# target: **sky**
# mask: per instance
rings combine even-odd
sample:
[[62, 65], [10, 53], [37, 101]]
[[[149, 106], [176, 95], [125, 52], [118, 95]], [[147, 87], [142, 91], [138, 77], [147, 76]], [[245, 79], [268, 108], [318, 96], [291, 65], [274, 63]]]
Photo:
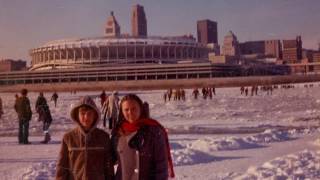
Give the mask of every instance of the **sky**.
[[240, 42], [259, 40], [276, 39], [293, 39], [298, 35], [302, 35], [303, 45], [304, 48], [313, 49], [317, 49], [320, 41], [320, 14], [319, 10], [320, 4], [319, 0], [202, 0], [98, 0], [0, 0], [0, 60], [5, 58], [30, 60], [29, 51], [44, 44], [49, 41], [62, 39], [94, 37], [103, 36], [105, 23], [112, 10], [117, 20], [121, 27], [121, 33], [131, 33], [131, 10], [133, 5], [138, 4], [143, 5], [147, 17], [148, 35], [156, 35], [164, 36], [192, 34], [196, 37], [196, 24], [197, 20], [208, 19], [218, 22], [218, 35], [219, 43], [222, 44], [224, 36], [231, 30], [238, 38]]

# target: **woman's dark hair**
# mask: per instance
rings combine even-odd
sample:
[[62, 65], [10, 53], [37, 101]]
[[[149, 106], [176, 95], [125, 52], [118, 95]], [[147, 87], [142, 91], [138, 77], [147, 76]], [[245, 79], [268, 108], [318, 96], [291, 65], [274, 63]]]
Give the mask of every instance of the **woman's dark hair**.
[[139, 106], [141, 111], [139, 119], [149, 118], [148, 117], [148, 111], [143, 107], [145, 107], [143, 102], [137, 95], [133, 94], [127, 94], [121, 99], [119, 107], [119, 114], [118, 121], [114, 129], [117, 132], [119, 129], [121, 125], [125, 120], [124, 116], [122, 112], [122, 105], [125, 101], [132, 100], [137, 102]]

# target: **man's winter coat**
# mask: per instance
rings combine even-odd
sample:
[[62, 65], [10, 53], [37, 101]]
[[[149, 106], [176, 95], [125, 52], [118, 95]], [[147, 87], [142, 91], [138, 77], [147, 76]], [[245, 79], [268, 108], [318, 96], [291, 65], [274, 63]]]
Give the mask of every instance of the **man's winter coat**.
[[[108, 133], [95, 127], [100, 119], [100, 112], [93, 101], [90, 97], [86, 96], [72, 109], [71, 113], [71, 117], [73, 121], [77, 123], [77, 127], [64, 135], [58, 162], [57, 165], [57, 169], [56, 180], [66, 180], [70, 179], [83, 180], [109, 180], [114, 178], [114, 172], [112, 160], [112, 152], [111, 142]], [[85, 105], [89, 106], [95, 110], [98, 116], [98, 117], [94, 124], [90, 130], [86, 132], [80, 124], [78, 117], [78, 111], [80, 106]]]
[[19, 97], [16, 101], [14, 107], [18, 115], [19, 120], [28, 121], [30, 121], [32, 116], [32, 112], [31, 110], [30, 103], [29, 99], [25, 96], [21, 96], [23, 97]]

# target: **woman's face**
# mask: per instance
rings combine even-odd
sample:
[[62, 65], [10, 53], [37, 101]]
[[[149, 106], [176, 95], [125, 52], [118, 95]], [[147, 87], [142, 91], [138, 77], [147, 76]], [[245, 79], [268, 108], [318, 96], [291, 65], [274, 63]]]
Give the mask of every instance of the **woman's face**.
[[141, 109], [138, 103], [134, 100], [128, 99], [130, 100], [125, 100], [122, 104], [122, 112], [124, 116], [125, 119], [131, 123], [133, 123], [137, 121], [140, 117], [141, 113]]

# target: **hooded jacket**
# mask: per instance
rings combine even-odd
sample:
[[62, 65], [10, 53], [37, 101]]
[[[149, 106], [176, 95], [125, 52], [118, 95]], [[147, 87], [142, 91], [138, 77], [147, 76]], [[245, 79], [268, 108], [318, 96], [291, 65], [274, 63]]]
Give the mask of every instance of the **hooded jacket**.
[[[64, 135], [61, 145], [61, 148], [57, 165], [56, 179], [59, 180], [75, 179], [76, 180], [108, 180], [114, 178], [114, 171], [112, 162], [111, 149], [112, 151], [109, 135], [104, 131], [95, 127], [100, 119], [100, 112], [94, 102], [89, 96], [86, 96], [81, 99], [79, 103], [74, 106], [71, 111], [71, 117], [73, 121], [77, 124], [77, 127], [72, 130]], [[78, 116], [79, 107], [84, 105], [88, 106], [95, 110], [97, 114], [97, 118], [90, 129], [86, 132], [80, 124]]]

